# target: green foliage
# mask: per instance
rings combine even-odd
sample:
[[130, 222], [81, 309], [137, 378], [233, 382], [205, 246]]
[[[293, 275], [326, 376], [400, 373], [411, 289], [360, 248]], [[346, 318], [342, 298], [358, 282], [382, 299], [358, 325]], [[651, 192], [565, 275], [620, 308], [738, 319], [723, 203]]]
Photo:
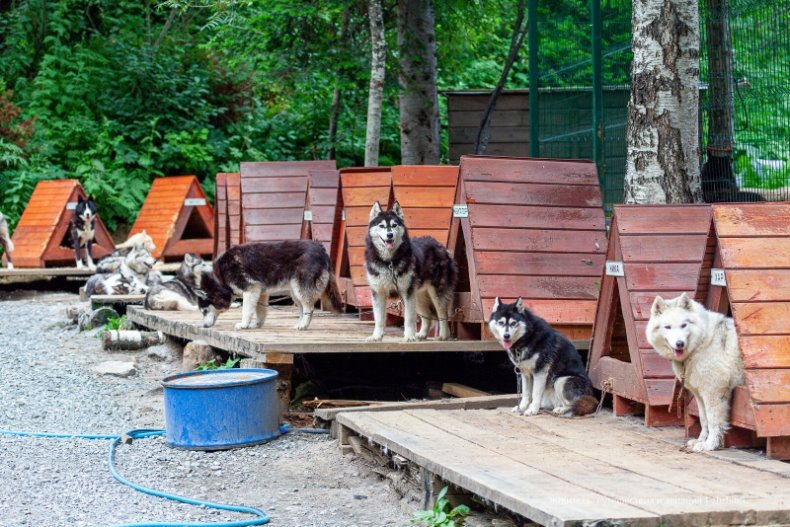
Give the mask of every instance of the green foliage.
[[229, 358], [223, 363], [217, 363], [217, 359], [198, 364], [195, 370], [198, 371], [202, 371], [222, 369], [228, 369], [235, 368], [240, 361], [240, 359], [234, 358]]
[[100, 339], [106, 331], [118, 330], [126, 328], [128, 323], [127, 320], [126, 315], [115, 317], [109, 317], [105, 323], [97, 333], [95, 336]]
[[450, 505], [449, 500], [445, 497], [448, 491], [448, 487], [446, 485], [438, 494], [436, 501], [432, 510], [426, 510], [416, 511], [411, 519], [412, 523], [418, 523], [426, 527], [462, 527], [466, 516], [470, 515], [470, 509], [465, 505], [460, 505], [450, 509]]

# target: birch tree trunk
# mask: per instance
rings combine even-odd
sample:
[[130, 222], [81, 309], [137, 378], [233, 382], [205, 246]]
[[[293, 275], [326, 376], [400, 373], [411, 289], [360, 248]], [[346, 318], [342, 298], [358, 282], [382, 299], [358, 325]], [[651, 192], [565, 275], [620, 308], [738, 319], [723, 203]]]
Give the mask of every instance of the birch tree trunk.
[[399, 99], [401, 135], [401, 156], [403, 164], [435, 164], [439, 162], [440, 152], [438, 97], [436, 83], [436, 61], [435, 20], [432, 0], [398, 0], [398, 33], [400, 94]]
[[370, 79], [365, 150], [365, 157], [364, 166], [377, 166], [379, 162], [379, 153], [383, 89], [385, 77], [386, 57], [386, 50], [385, 31], [381, 0], [369, 0], [368, 7], [370, 23], [371, 58], [371, 75]]
[[702, 201], [702, 195], [699, 168], [699, 126], [698, 122], [699, 78], [699, 25], [698, 4], [696, 0], [633, 0], [632, 81], [627, 124], [627, 162], [624, 191], [626, 203], [685, 203]]

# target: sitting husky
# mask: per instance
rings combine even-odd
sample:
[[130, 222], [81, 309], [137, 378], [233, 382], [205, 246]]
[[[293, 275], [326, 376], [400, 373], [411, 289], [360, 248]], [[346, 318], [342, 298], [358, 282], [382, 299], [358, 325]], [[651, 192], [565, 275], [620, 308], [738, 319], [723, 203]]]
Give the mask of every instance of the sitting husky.
[[[449, 318], [452, 298], [458, 275], [457, 265], [448, 250], [434, 238], [427, 236], [410, 239], [404, 221], [403, 212], [397, 200], [388, 212], [384, 212], [379, 202], [375, 203], [370, 211], [368, 232], [366, 238], [365, 261], [366, 277], [372, 291], [375, 326], [373, 334], [368, 340], [379, 341], [383, 338], [386, 320], [386, 302], [390, 296], [400, 296], [404, 305], [404, 341], [422, 340], [428, 336], [433, 319], [439, 319], [439, 340], [449, 339]], [[418, 314], [421, 320], [420, 332], [416, 334], [416, 320]]]
[[729, 425], [730, 399], [733, 388], [744, 383], [743, 363], [740, 354], [733, 320], [719, 313], [710, 311], [684, 293], [677, 298], [666, 300], [657, 295], [652, 305], [651, 314], [646, 330], [647, 339], [659, 355], [672, 361], [673, 371], [677, 377], [694, 396], [698, 405], [701, 430], [699, 438], [689, 440], [687, 447], [694, 451], [714, 450], [722, 446], [723, 436]]
[[242, 296], [242, 321], [235, 325], [236, 329], [261, 328], [266, 316], [269, 294], [288, 290], [301, 315], [295, 329], [304, 330], [309, 327], [316, 302], [321, 300], [334, 311], [342, 309], [342, 302], [335, 278], [330, 269], [329, 257], [322, 243], [308, 240], [288, 241], [244, 244], [231, 247], [215, 260], [212, 271], [204, 270], [200, 273], [200, 289], [196, 290], [199, 307], [204, 316], [204, 328], [213, 326], [219, 314], [229, 308], [232, 300]]
[[122, 263], [118, 271], [114, 273], [103, 273], [95, 274], [86, 282], [86, 292], [87, 296], [98, 295], [130, 295], [145, 294], [148, 290], [151, 279], [157, 276], [152, 270], [156, 261], [145, 249], [137, 249], [129, 253]]
[[115, 250], [98, 262], [96, 269], [98, 273], [111, 273], [118, 272], [122, 263], [127, 255], [133, 250], [143, 249], [152, 254], [156, 247], [150, 235], [144, 230], [133, 235], [121, 244], [117, 245]]
[[0, 246], [5, 254], [7, 262], [7, 269], [13, 269], [14, 267], [12, 261], [11, 254], [14, 250], [14, 245], [9, 234], [8, 223], [1, 211], [0, 213]]
[[549, 325], [546, 321], [530, 312], [524, 305], [521, 296], [514, 304], [503, 304], [497, 296], [488, 325], [491, 332], [507, 352], [509, 359], [521, 374], [521, 401], [512, 411], [534, 416], [542, 409], [552, 410], [554, 414], [577, 416], [589, 414], [595, 411], [598, 403], [593, 394], [593, 388], [579, 353], [568, 339]]
[[81, 248], [85, 246], [87, 266], [90, 270], [96, 268], [91, 255], [92, 244], [95, 237], [95, 224], [97, 209], [96, 203], [90, 198], [84, 199], [79, 195], [77, 205], [70, 223], [69, 229], [76, 259], [76, 265], [78, 269], [85, 268], [81, 256]]
[[203, 271], [212, 272], [211, 263], [205, 261], [197, 255], [187, 254], [173, 280], [161, 281], [151, 284], [145, 298], [144, 307], [149, 310], [197, 310], [198, 299], [195, 289], [199, 288], [198, 280]]

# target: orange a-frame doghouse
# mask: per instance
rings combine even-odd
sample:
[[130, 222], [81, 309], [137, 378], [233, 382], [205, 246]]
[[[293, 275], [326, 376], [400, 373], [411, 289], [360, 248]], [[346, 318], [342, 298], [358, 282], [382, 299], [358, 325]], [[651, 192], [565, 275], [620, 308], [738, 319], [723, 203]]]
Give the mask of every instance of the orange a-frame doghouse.
[[323, 161], [251, 162], [244, 162], [240, 165], [242, 217], [242, 238], [245, 243], [252, 242], [295, 240], [301, 239], [303, 232], [304, 215], [307, 199], [309, 172], [313, 170], [334, 170], [336, 165], [334, 160]]
[[[75, 256], [69, 231], [69, 224], [80, 195], [84, 199], [86, 195], [78, 180], [72, 179], [39, 181], [12, 236], [15, 247], [12, 257], [16, 267], [49, 267], [66, 265], [75, 266]], [[110, 236], [100, 217], [97, 217], [92, 254], [94, 262], [112, 252], [115, 248]]]
[[521, 295], [528, 307], [570, 338], [577, 340], [590, 338], [606, 248], [605, 220], [595, 166], [591, 162], [501, 157], [463, 156], [448, 246], [459, 266], [459, 280], [455, 303], [459, 337], [474, 338], [485, 334], [484, 324], [498, 295], [508, 302]]
[[[745, 369], [745, 385], [735, 389], [732, 400], [731, 421], [733, 427], [725, 438], [725, 446], [754, 445], [754, 439], [765, 440], [767, 457], [790, 460], [790, 203], [762, 203], [758, 204], [725, 204], [712, 206], [715, 232], [713, 271], [706, 274], [710, 284], [706, 307], [733, 316]], [[696, 435], [700, 432], [695, 422], [687, 418], [688, 433]], [[690, 413], [696, 414], [696, 404], [689, 404]]]
[[669, 361], [660, 357], [647, 342], [645, 331], [654, 297], [673, 298], [684, 292], [704, 303], [708, 284], [702, 270], [712, 262], [711, 221], [711, 207], [707, 205], [623, 205], [614, 207], [607, 254], [606, 272], [602, 278], [589, 363], [590, 375], [596, 388], [613, 394], [614, 415], [630, 415], [644, 410], [645, 422], [649, 427], [683, 423], [682, 419], [668, 409], [672, 400], [675, 378]]
[[367, 283], [364, 267], [365, 238], [367, 233], [371, 207], [378, 200], [383, 207], [389, 207], [392, 201], [392, 180], [390, 167], [369, 167], [340, 169], [340, 199], [338, 206], [342, 212], [341, 221], [337, 226], [338, 232], [337, 237], [339, 244], [335, 266], [338, 283], [346, 304], [361, 308], [368, 308], [372, 306], [371, 293]]
[[304, 238], [322, 242], [325, 247], [333, 265], [336, 260], [338, 243], [335, 237], [340, 232], [336, 232], [335, 226], [340, 221], [341, 213], [338, 203], [338, 197], [340, 176], [338, 170], [326, 170], [324, 171], [310, 171], [309, 178], [308, 201], [308, 207], [305, 213], [307, 219], [305, 225], [309, 232]]
[[218, 173], [216, 177], [215, 196], [215, 210], [214, 219], [215, 233], [214, 254], [215, 258], [232, 246], [241, 244], [241, 215], [240, 192], [240, 173]]
[[214, 229], [213, 210], [204, 193], [197, 178], [191, 174], [186, 176], [168, 176], [155, 179], [131, 230], [130, 236], [145, 230], [151, 237], [156, 247], [152, 256], [165, 261], [179, 261], [188, 253], [194, 253], [206, 257], [211, 257], [214, 250]]

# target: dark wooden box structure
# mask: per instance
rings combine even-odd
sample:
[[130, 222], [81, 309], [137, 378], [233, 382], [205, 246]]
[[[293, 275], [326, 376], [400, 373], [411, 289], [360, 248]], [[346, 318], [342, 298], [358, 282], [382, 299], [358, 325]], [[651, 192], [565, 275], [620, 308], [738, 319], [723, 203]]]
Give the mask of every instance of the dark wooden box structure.
[[301, 239], [304, 231], [305, 208], [307, 203], [308, 183], [310, 171], [327, 170], [336, 170], [335, 160], [325, 161], [246, 162], [240, 164], [242, 223], [243, 227], [241, 236], [244, 243]]
[[200, 185], [198, 179], [192, 175], [168, 176], [155, 179], [131, 230], [130, 236], [144, 231], [151, 236], [156, 247], [152, 255], [158, 259], [166, 261], [179, 261], [188, 253], [198, 254], [205, 257], [211, 257], [214, 250], [214, 228], [213, 209]]
[[668, 409], [673, 396], [674, 374], [669, 361], [660, 357], [647, 342], [645, 330], [654, 298], [659, 295], [665, 298], [674, 298], [684, 292], [704, 303], [707, 290], [704, 267], [710, 268], [712, 259], [711, 224], [711, 207], [707, 205], [622, 205], [614, 207], [607, 256], [607, 269], [601, 280], [601, 292], [598, 304], [589, 364], [590, 375], [596, 388], [613, 394], [614, 415], [628, 415], [644, 411], [645, 423], [649, 426], [681, 424], [683, 418]]
[[305, 237], [323, 243], [333, 265], [337, 258], [338, 244], [336, 236], [340, 232], [334, 227], [340, 223], [341, 211], [338, 206], [340, 176], [338, 170], [311, 170], [309, 174], [308, 203], [306, 214], [307, 220], [305, 224], [309, 231]]
[[[69, 231], [69, 224], [78, 201], [78, 197], [86, 198], [86, 194], [76, 179], [39, 181], [12, 236], [15, 247], [12, 257], [16, 267], [32, 267], [36, 268], [75, 265], [75, 256]], [[91, 256], [96, 261], [112, 252], [115, 248], [109, 233], [100, 218], [101, 210], [96, 220], [95, 237]]]
[[591, 162], [478, 156], [462, 156], [449, 247], [459, 265], [460, 276], [455, 302], [459, 336], [477, 338], [485, 335], [485, 324], [497, 295], [508, 302], [521, 295], [528, 307], [573, 340], [590, 339], [607, 242], [604, 216], [595, 165]]
[[214, 256], [215, 258], [232, 246], [242, 243], [241, 230], [242, 226], [241, 219], [241, 204], [240, 173], [218, 173], [216, 177], [215, 196], [215, 213], [214, 217], [215, 233]]
[[[715, 231], [713, 273], [707, 268], [706, 276], [711, 283], [706, 300], [707, 308], [732, 315], [737, 330], [739, 345], [745, 368], [745, 386], [738, 387], [734, 392], [730, 419], [733, 427], [724, 439], [727, 446], [748, 446], [765, 441], [768, 458], [790, 459], [790, 203], [762, 203], [758, 204], [725, 204], [712, 206]], [[697, 415], [696, 403], [691, 402], [686, 424], [690, 434], [699, 434], [696, 419], [688, 417]], [[722, 271], [725, 278], [724, 283], [720, 281]], [[712, 279], [715, 274], [719, 280]]]

